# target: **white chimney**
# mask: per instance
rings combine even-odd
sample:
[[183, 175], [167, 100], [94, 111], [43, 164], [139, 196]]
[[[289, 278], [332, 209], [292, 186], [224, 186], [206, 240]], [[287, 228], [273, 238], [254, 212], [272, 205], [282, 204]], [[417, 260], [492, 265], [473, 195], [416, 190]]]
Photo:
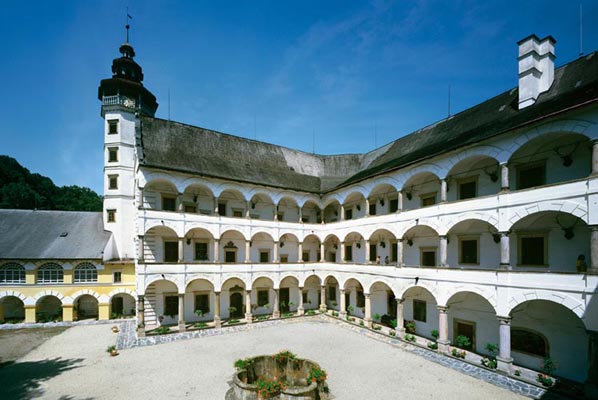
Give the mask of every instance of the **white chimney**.
[[549, 89], [553, 82], [554, 78], [554, 67], [555, 51], [554, 46], [556, 41], [552, 36], [548, 36], [543, 39], [539, 39], [534, 33], [518, 42], [519, 49], [518, 53], [519, 91], [519, 109], [522, 109], [535, 103], [539, 95]]

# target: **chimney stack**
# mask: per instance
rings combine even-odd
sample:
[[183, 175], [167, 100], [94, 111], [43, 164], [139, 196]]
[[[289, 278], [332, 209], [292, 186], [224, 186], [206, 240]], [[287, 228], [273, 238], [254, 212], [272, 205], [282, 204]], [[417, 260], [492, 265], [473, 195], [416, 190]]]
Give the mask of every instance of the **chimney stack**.
[[516, 43], [519, 45], [518, 56], [519, 100], [519, 110], [534, 104], [540, 94], [548, 90], [552, 84], [554, 79], [555, 40], [552, 36], [548, 36], [543, 39], [539, 39], [534, 33]]

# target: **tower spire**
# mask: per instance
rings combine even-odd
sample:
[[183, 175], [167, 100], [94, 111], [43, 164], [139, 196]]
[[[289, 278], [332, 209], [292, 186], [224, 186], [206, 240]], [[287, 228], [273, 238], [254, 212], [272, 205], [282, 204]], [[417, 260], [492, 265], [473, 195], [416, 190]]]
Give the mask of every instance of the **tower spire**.
[[126, 38], [125, 43], [129, 43], [129, 31], [130, 27], [129, 22], [130, 18], [132, 21], [132, 17], [129, 13], [129, 10], [127, 6], [126, 18], [126, 22], [125, 26], [126, 30]]

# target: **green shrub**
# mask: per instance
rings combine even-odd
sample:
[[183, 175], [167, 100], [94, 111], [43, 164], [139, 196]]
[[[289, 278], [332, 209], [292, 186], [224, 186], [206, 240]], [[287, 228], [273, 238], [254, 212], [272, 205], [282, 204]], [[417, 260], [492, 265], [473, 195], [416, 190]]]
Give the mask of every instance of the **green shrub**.
[[381, 315], [379, 313], [375, 313], [373, 317], [375, 321], [380, 321]]
[[234, 367], [240, 370], [245, 369], [254, 363], [252, 358], [247, 358], [245, 359], [237, 359], [234, 363]]
[[427, 345], [427, 347], [433, 350], [437, 350], [438, 348], [438, 344], [435, 342], [428, 342]]
[[414, 335], [410, 334], [406, 334], [405, 336], [405, 340], [411, 342], [416, 342], [416, 337]]
[[258, 392], [258, 397], [261, 399], [267, 399], [275, 396], [281, 392], [286, 386], [286, 382], [280, 380], [266, 380], [260, 378], [255, 381], [255, 385], [257, 386]]
[[316, 311], [312, 309], [308, 310], [307, 310], [306, 314], [309, 315], [316, 315]]
[[328, 378], [327, 377], [326, 371], [320, 368], [316, 367], [312, 367], [310, 370], [310, 374], [308, 376], [307, 381], [309, 382], [313, 381], [319, 383], [324, 381]]
[[431, 336], [435, 339], [433, 340], [437, 341], [439, 336], [439, 331], [435, 329], [431, 331]]
[[160, 326], [154, 330], [155, 333], [160, 335], [164, 334], [169, 333], [170, 329], [168, 326]]
[[458, 335], [455, 340], [455, 345], [458, 347], [463, 349], [469, 347], [471, 344], [471, 342], [469, 338], [463, 335]]
[[197, 328], [204, 328], [208, 326], [207, 323], [203, 322], [198, 322], [194, 324], [194, 327]]

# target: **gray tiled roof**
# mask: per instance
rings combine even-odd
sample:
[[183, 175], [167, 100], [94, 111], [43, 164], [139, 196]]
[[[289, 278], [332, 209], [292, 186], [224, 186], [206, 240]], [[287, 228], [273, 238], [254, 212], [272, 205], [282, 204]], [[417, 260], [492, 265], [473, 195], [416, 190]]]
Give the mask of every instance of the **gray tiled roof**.
[[536, 103], [522, 110], [518, 109], [518, 88], [512, 89], [449, 118], [414, 132], [370, 153], [332, 156], [316, 155], [174, 122], [150, 117], [142, 117], [140, 163], [145, 166], [309, 192], [322, 193], [452, 150], [479, 142], [497, 135], [579, 105], [588, 104], [598, 100], [598, 53], [594, 52], [556, 69], [554, 83], [549, 91], [540, 95]]
[[0, 210], [0, 259], [102, 259], [104, 249], [112, 233], [103, 230], [102, 212], [41, 211], [37, 210]]

